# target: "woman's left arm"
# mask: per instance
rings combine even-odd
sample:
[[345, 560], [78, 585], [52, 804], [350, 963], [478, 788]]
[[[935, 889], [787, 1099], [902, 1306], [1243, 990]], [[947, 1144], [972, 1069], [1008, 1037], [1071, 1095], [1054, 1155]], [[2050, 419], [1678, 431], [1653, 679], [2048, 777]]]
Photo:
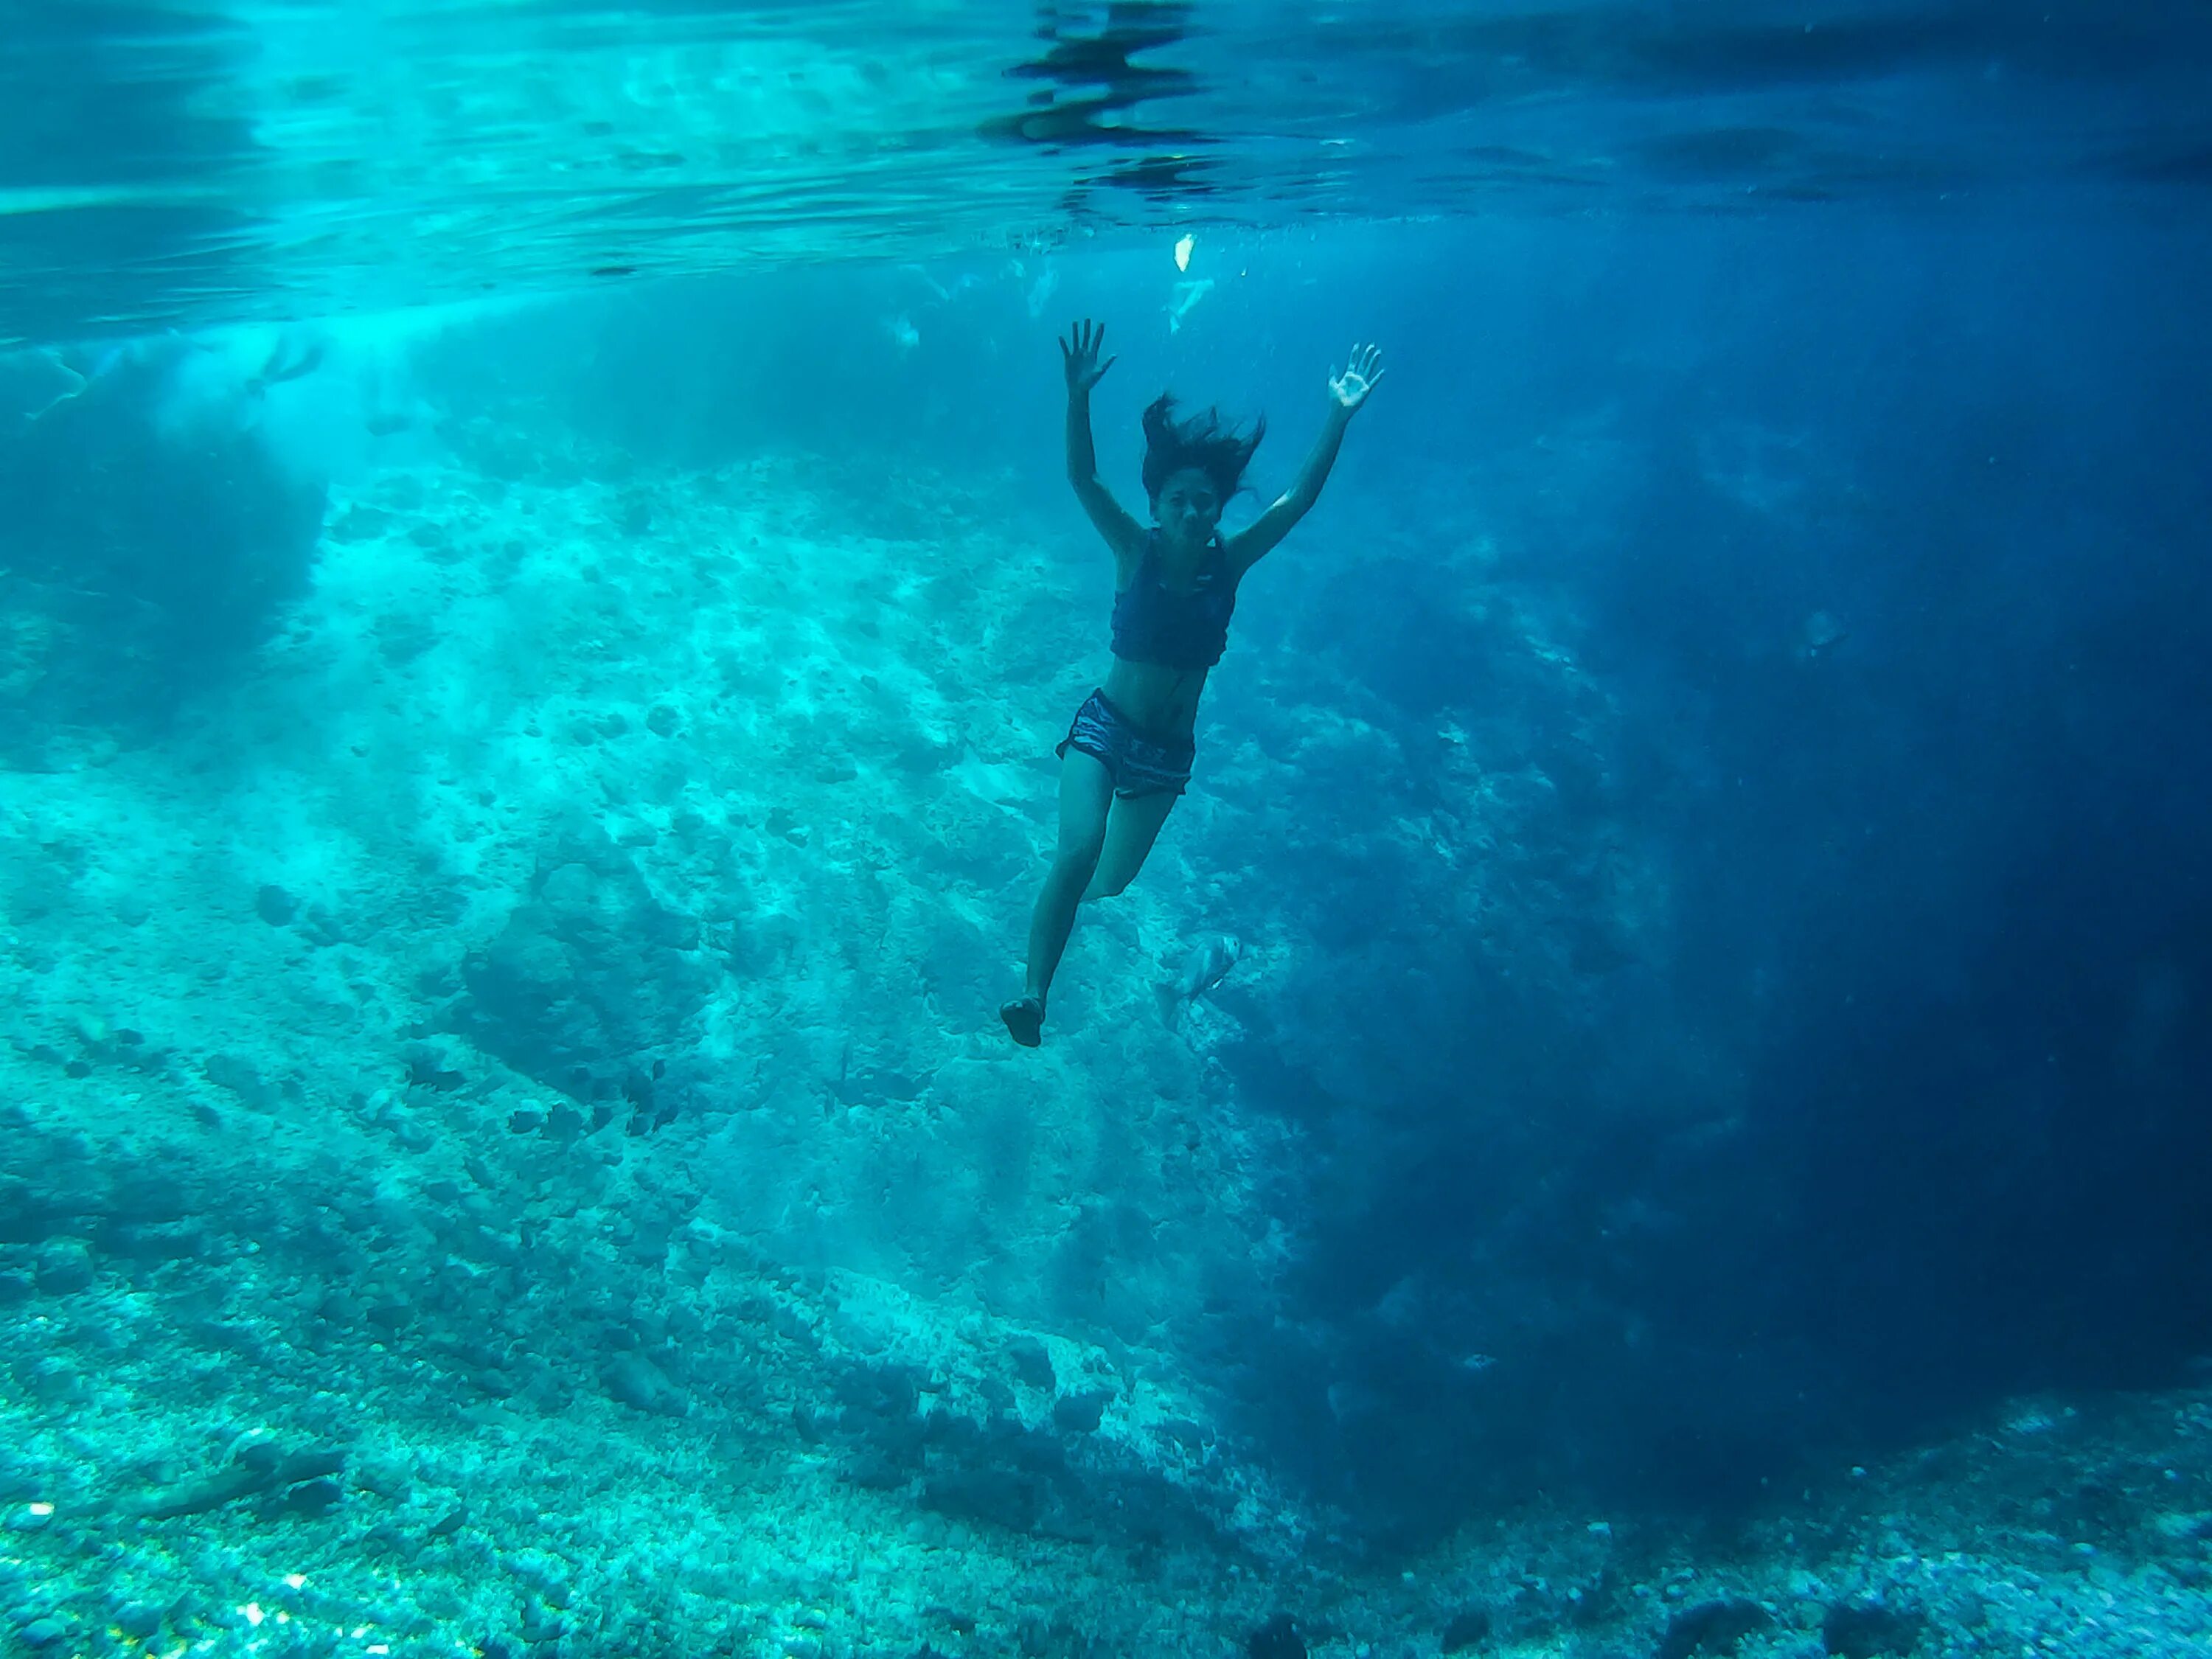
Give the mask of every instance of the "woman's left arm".
[[1329, 408], [1322, 430], [1293, 484], [1250, 525], [1227, 540], [1225, 549], [1235, 573], [1240, 576], [1279, 542], [1314, 505], [1331, 471], [1350, 421], [1364, 404], [1382, 375], [1379, 347], [1354, 345], [1346, 370], [1328, 379]]

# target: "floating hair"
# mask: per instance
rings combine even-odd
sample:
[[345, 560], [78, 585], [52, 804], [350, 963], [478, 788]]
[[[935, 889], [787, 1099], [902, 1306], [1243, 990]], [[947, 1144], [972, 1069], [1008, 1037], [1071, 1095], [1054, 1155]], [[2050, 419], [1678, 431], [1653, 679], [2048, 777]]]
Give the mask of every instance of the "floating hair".
[[1243, 476], [1267, 430], [1264, 416], [1256, 420], [1249, 434], [1240, 434], [1223, 420], [1217, 408], [1181, 422], [1174, 418], [1175, 398], [1165, 392], [1145, 410], [1141, 423], [1147, 444], [1141, 477], [1147, 497], [1156, 501], [1168, 477], [1180, 470], [1194, 469], [1207, 474], [1224, 502], [1242, 487]]

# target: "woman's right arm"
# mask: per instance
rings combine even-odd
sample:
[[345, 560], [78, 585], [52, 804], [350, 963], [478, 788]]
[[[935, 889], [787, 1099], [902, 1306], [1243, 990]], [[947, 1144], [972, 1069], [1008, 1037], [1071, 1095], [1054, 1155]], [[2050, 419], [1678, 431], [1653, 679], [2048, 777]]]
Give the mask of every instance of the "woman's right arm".
[[1098, 360], [1103, 329], [1085, 321], [1076, 324], [1069, 337], [1061, 341], [1068, 398], [1066, 426], [1066, 463], [1070, 482], [1088, 515], [1116, 556], [1117, 586], [1124, 585], [1142, 556], [1146, 535], [1141, 526], [1119, 505], [1098, 477], [1090, 414], [1089, 392], [1115, 359]]

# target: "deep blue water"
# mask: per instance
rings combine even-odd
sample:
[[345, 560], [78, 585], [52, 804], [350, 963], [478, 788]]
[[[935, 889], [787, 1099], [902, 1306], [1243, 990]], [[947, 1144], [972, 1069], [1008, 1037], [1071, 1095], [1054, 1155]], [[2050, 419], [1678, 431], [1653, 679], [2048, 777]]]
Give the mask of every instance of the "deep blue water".
[[[1297, 1457], [1389, 1505], [1581, 1479], [1701, 1503], [1753, 1487], [1830, 1439], [1934, 1432], [1993, 1397], [2179, 1382], [2206, 1342], [2205, 821], [2212, 762], [2191, 728], [2205, 703], [2208, 264], [2194, 203], [2148, 211], [2057, 191], [2033, 209], [1841, 206], [1754, 222], [1578, 217], [1202, 242], [1208, 267], [1252, 273], [1168, 333], [1173, 276], [1157, 248], [1068, 265], [1050, 313], [1111, 317], [1124, 333], [1101, 447], [1129, 489], [1135, 403], [1167, 384], [1274, 421], [1261, 498], [1286, 480], [1322, 363], [1337, 341], [1374, 334], [1392, 353], [1388, 386], [1297, 541], [1257, 573], [1209, 708], [1221, 741], [1300, 685], [1302, 661], [1326, 661], [1405, 757], [1391, 777], [1285, 775], [1276, 810], [1297, 828], [1251, 851], [1235, 906], [1285, 911], [1322, 945], [1284, 984], [1224, 988], [1252, 1028], [1226, 1056], [1242, 1097], [1310, 1137], [1287, 1206], [1310, 1239], [1286, 1343], [1277, 1309], [1214, 1332], [1249, 1410]], [[769, 279], [757, 302], [714, 285], [580, 318], [590, 373], [555, 374], [565, 415], [645, 452], [699, 459], [769, 430], [1006, 475], [1041, 517], [1059, 506], [1050, 350], [1003, 273], [915, 314], [922, 338], [902, 360], [846, 319], [911, 296], [900, 277]], [[1600, 941], [1566, 987], [1476, 947], [1470, 920], [1426, 907], [1450, 885], [1404, 866], [1388, 827], [1432, 809], [1436, 732], [1481, 731], [1503, 707], [1557, 790], [1540, 930], [1636, 933]], [[1606, 707], [1556, 708], [1514, 683], [1478, 616], [1492, 582], [1535, 609], [1582, 663]], [[747, 363], [745, 386], [804, 387], [795, 404], [722, 413], [732, 399], [719, 345], [672, 372], [663, 341], [721, 342]], [[1495, 539], [1481, 593], [1447, 556], [1478, 533]], [[1340, 1419], [1328, 1390], [1352, 1379], [1393, 1407]], [[1661, 915], [1646, 915], [1610, 861], [1654, 873]], [[1396, 1286], [1419, 1309], [1409, 1329], [1377, 1321]], [[1480, 1374], [1464, 1355], [1512, 1346], [1522, 1363]], [[1436, 1480], [1440, 1451], [1465, 1459], [1468, 1487]]]
[[[1005, 802], [1022, 831], [872, 876], [860, 913], [824, 848], [865, 817], [821, 779], [890, 775], [885, 737], [804, 690], [805, 616], [721, 697], [812, 734], [765, 769], [700, 749], [665, 797], [799, 802], [822, 882], [779, 909], [737, 887], [747, 853], [669, 873], [624, 994], [678, 1003], [703, 927], [807, 988], [805, 1026], [606, 1015], [598, 1065], [635, 1125], [644, 1183], [699, 1186], [777, 1273], [859, 1267], [943, 1304], [1152, 1358], [1270, 1479], [1344, 1518], [1341, 1536], [1413, 1548], [1529, 1505], [1713, 1522], [1967, 1437], [2028, 1397], [2104, 1402], [2203, 1388], [2212, 1359], [2212, 37], [2201, 7], [26, 10], [0, 181], [0, 752], [9, 766], [15, 1054], [69, 1063], [27, 987], [166, 985], [161, 958], [112, 954], [68, 895], [103, 892], [113, 800], [70, 793], [88, 753], [244, 789], [261, 741], [240, 713], [304, 638], [360, 534], [412, 535], [442, 565], [491, 568], [518, 491], [653, 493], [631, 531], [752, 491], [801, 523], [787, 544], [720, 551], [771, 611], [840, 536], [908, 547], [885, 661], [931, 677], [981, 753], [995, 708], [1040, 726]], [[1155, 1034], [1103, 980], [1088, 917], [1055, 996], [1070, 1070], [1015, 1074], [993, 1006], [1012, 977], [1048, 837], [1065, 690], [1103, 670], [1111, 566], [1066, 488], [1054, 332], [1103, 319], [1120, 358], [1095, 398], [1102, 472], [1137, 507], [1138, 410], [1158, 392], [1266, 414], [1243, 520], [1286, 485], [1323, 410], [1323, 380], [1356, 340], [1390, 364], [1313, 514], [1250, 578], [1200, 720], [1194, 799], [1140, 883], [1159, 929], [1267, 941], [1201, 1016]], [[828, 1170], [877, 1156], [807, 1125], [993, 1098], [1127, 1136], [1018, 1295], [981, 1261], [949, 1269], [902, 1197], [844, 1194], [817, 1225], [739, 1170], [728, 1114]], [[402, 988], [380, 1012], [332, 1013], [333, 1045], [451, 1042], [449, 1064], [560, 1090], [481, 977], [503, 907], [538, 901], [422, 807], [349, 973]], [[410, 684], [356, 829], [392, 800], [512, 788], [471, 707], [499, 689]], [[1189, 1184], [1274, 1243], [1158, 1249], [1135, 1172], [1170, 1134], [1155, 1106], [1236, 1129], [1234, 1194]], [[695, 603], [633, 597], [599, 648], [610, 675], [690, 632]], [[236, 796], [149, 795], [182, 841], [262, 834]], [[572, 805], [618, 840], [636, 773]], [[908, 1185], [970, 1174], [963, 1142], [915, 1154]], [[729, 821], [742, 845], [794, 837], [767, 805]], [[35, 1170], [9, 1167], [9, 1203], [43, 1217]], [[9, 1220], [0, 1249], [46, 1249], [46, 1221]], [[215, 903], [198, 887], [149, 892], [157, 911]]]

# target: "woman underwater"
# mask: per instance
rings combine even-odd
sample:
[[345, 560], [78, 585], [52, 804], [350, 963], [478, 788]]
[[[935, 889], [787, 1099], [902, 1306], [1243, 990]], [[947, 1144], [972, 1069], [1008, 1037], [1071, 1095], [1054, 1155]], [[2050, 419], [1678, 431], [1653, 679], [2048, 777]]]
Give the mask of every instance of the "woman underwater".
[[1328, 380], [1328, 409], [1323, 428], [1292, 486], [1245, 528], [1224, 538], [1218, 523], [1266, 430], [1263, 418], [1246, 437], [1224, 428], [1217, 411], [1179, 422], [1165, 393], [1145, 410], [1142, 480], [1155, 523], [1148, 528], [1123, 509], [1098, 478], [1090, 414], [1090, 392], [1115, 360], [1099, 360], [1104, 328], [1083, 320], [1060, 342], [1067, 392], [1066, 442], [1068, 477], [1090, 519], [1115, 555], [1116, 594], [1112, 617], [1112, 665], [1104, 684], [1085, 701], [1060, 744], [1058, 846], [1032, 915], [1024, 994], [1002, 1006], [1000, 1014], [1016, 1043], [1039, 1045], [1048, 992], [1082, 900], [1119, 895], [1136, 875], [1192, 770], [1197, 706], [1210, 670], [1221, 659], [1240, 580], [1310, 510], [1330, 472], [1347, 426], [1382, 376], [1378, 348], [1354, 346], [1346, 371]]

